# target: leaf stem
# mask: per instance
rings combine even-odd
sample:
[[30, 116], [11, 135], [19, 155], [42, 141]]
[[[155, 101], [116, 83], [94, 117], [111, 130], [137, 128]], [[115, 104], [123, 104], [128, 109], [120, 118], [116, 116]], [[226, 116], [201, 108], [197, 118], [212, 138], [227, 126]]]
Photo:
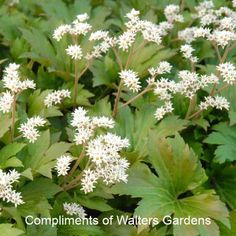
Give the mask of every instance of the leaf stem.
[[143, 95], [148, 92], [152, 90], [153, 89], [149, 86], [148, 85], [145, 89], [134, 97], [129, 100], [120, 107], [124, 107], [128, 105]]
[[12, 115], [11, 130], [11, 140], [13, 143], [14, 139], [15, 125], [16, 108], [16, 96], [18, 95], [14, 94], [13, 98], [12, 109]]

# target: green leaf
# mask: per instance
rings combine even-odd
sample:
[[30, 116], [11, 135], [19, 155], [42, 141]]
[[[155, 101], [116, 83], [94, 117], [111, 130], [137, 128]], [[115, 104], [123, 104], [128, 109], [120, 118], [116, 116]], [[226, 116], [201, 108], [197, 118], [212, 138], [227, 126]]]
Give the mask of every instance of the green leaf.
[[65, 235], [72, 236], [76, 235], [87, 236], [104, 236], [104, 232], [101, 230], [99, 226], [93, 225], [60, 225], [62, 226], [58, 226], [58, 235]]
[[15, 236], [21, 235], [25, 232], [21, 230], [16, 228], [15, 227], [14, 229], [12, 224], [3, 223], [5, 224], [0, 224], [0, 231], [1, 235], [4, 235]]
[[230, 217], [231, 229], [228, 228], [223, 225], [221, 225], [221, 229], [220, 236], [231, 236], [236, 235], [236, 210], [230, 212]]
[[168, 116], [165, 118], [158, 124], [156, 129], [155, 130], [158, 136], [161, 137], [167, 137], [173, 135], [177, 132], [181, 131], [186, 128], [189, 122], [186, 120], [179, 119], [178, 116]]
[[228, 166], [230, 167], [220, 168], [216, 169], [216, 173], [215, 173], [213, 182], [216, 188], [217, 193], [221, 196], [222, 200], [228, 204], [231, 209], [235, 209], [236, 207], [236, 187], [235, 189], [236, 183], [236, 166]]
[[28, 168], [22, 172], [21, 171], [21, 175], [31, 180], [33, 180], [33, 177], [31, 168]]
[[85, 197], [83, 196], [79, 196], [78, 199], [78, 201], [81, 205], [86, 207], [90, 209], [93, 209], [101, 211], [107, 211], [112, 210], [112, 206], [111, 208], [106, 202], [106, 200], [98, 197], [90, 197], [92, 198], [85, 196]]
[[0, 114], [0, 125], [1, 123], [0, 130], [0, 138], [3, 137], [4, 134], [8, 131], [10, 126], [11, 126], [11, 120], [8, 115], [7, 115]]
[[11, 158], [13, 160], [8, 160], [9, 158], [14, 156], [22, 150], [25, 146], [25, 144], [23, 143], [14, 143], [4, 146], [0, 151], [0, 166], [3, 168], [7, 168], [5, 167], [11, 166], [10, 163], [21, 164], [22, 167], [21, 161], [16, 158], [17, 157]]
[[[147, 166], [143, 164], [139, 164], [133, 165], [129, 172], [128, 184], [118, 184], [111, 189], [111, 192], [118, 194], [124, 194], [142, 198], [135, 210], [135, 215], [142, 217], [156, 217], [162, 220], [164, 216], [170, 215], [174, 218], [184, 218], [191, 217], [199, 218], [201, 217], [206, 218], [208, 217], [212, 219], [210, 225], [172, 225], [173, 229], [174, 235], [202, 235], [207, 236], [206, 232], [211, 232], [211, 235], [219, 235], [219, 229], [216, 223], [219, 221], [229, 227], [228, 212], [226, 207], [213, 190], [197, 190], [203, 183], [206, 179], [205, 173], [197, 157], [194, 153], [184, 142], [178, 134], [175, 138], [161, 139], [154, 132], [150, 135], [148, 148], [150, 160], [158, 175], [153, 174]], [[138, 231], [142, 231], [146, 226], [140, 226]]]
[[31, 235], [38, 236], [57, 236], [57, 230], [56, 226], [52, 227], [51, 225], [28, 225], [27, 228], [26, 232], [26, 236], [33, 236]]
[[53, 183], [52, 182], [52, 181], [46, 178], [38, 178], [33, 181], [22, 187], [20, 191], [21, 191], [22, 195], [24, 200], [27, 201], [28, 198], [40, 198], [38, 197], [52, 198], [54, 195], [62, 190], [59, 186]]
[[226, 162], [227, 161], [232, 161], [236, 160], [236, 144], [235, 146], [236, 140], [236, 126], [231, 127], [226, 123], [221, 123], [213, 127], [213, 131], [214, 129], [215, 131], [208, 135], [208, 136], [204, 141], [205, 143], [218, 145], [215, 151], [215, 162], [222, 163]]
[[55, 159], [66, 153], [70, 148], [72, 144], [68, 143], [62, 142], [55, 143], [50, 146], [50, 135], [49, 130], [42, 132], [40, 136], [35, 143], [31, 144], [28, 145], [29, 158], [23, 160], [26, 167], [32, 168], [33, 172], [35, 171], [49, 178], [52, 178], [51, 170], [55, 165]]
[[6, 169], [4, 168], [13, 167], [22, 167], [24, 166], [21, 161], [17, 158], [15, 157], [11, 157], [13, 158], [9, 158], [2, 166], [1, 164], [1, 168]]

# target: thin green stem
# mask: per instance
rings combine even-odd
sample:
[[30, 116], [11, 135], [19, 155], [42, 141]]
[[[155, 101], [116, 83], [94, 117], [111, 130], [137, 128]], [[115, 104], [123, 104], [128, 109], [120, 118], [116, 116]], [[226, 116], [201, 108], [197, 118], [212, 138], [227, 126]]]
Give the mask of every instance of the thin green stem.
[[14, 142], [14, 138], [15, 126], [16, 110], [16, 96], [18, 95], [14, 95], [13, 97], [12, 110], [12, 115], [11, 130], [11, 141]]
[[135, 101], [137, 99], [146, 93], [152, 90], [153, 89], [149, 87], [151, 86], [147, 86], [145, 89], [134, 97], [129, 100], [120, 107], [124, 107]]
[[68, 177], [73, 175], [73, 174], [79, 165], [85, 154], [85, 146], [83, 146], [83, 148], [78, 158], [72, 168], [70, 172], [69, 173]]
[[112, 118], [115, 118], [118, 112], [118, 107], [121, 93], [123, 84], [123, 80], [121, 78], [119, 85], [115, 100], [113, 112], [112, 116], [114, 117]]
[[87, 70], [91, 64], [92, 62], [92, 60], [91, 60], [87, 62], [87, 64], [81, 72], [79, 74], [77, 61], [75, 61], [75, 71], [74, 86], [74, 99], [73, 104], [74, 102], [74, 107], [76, 107], [77, 103], [76, 99], [77, 101], [78, 89], [78, 82], [79, 80]]

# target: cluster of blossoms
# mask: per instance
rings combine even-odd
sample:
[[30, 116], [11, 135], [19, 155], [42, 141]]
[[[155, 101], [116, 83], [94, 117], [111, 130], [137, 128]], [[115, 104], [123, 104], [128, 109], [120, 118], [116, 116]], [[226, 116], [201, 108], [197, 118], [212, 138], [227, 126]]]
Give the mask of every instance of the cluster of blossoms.
[[[100, 31], [93, 32], [90, 34], [89, 41], [100, 41], [100, 43], [96, 44], [92, 47], [91, 51], [87, 52], [84, 52], [79, 44], [69, 45], [66, 50], [66, 52], [72, 59], [76, 60], [80, 60], [83, 58], [90, 60], [94, 58], [98, 58], [102, 56], [102, 54], [107, 52], [108, 51], [110, 47], [114, 45], [114, 41], [110, 36], [109, 38], [108, 32], [99, 30]], [[92, 30], [92, 26], [88, 23], [89, 17], [87, 13], [77, 15], [76, 19], [70, 24], [66, 24], [62, 25], [55, 29], [53, 36], [55, 40], [60, 41], [64, 35], [69, 35], [73, 38], [77, 38], [75, 37], [79, 35], [85, 36]]]
[[20, 125], [19, 129], [20, 133], [21, 131], [23, 136], [24, 137], [28, 139], [30, 143], [34, 143], [37, 139], [39, 135], [39, 131], [35, 128], [42, 126], [46, 123], [46, 120], [38, 116], [35, 117], [29, 118], [28, 118], [27, 122], [24, 123]]
[[206, 38], [206, 39], [223, 48], [232, 42], [236, 39], [235, 27], [236, 19], [236, 12], [227, 7], [220, 7], [219, 9], [215, 9], [214, 3], [211, 1], [203, 1], [195, 8], [196, 12], [193, 15], [194, 20], [198, 20], [200, 23], [200, 27], [195, 27], [197, 26], [185, 28], [184, 30], [180, 31], [178, 35], [179, 39], [183, 40], [189, 43], [195, 40], [200, 37]]
[[[154, 94], [158, 96], [160, 100], [164, 102], [164, 105], [158, 108], [157, 109], [155, 113], [155, 117], [159, 120], [163, 118], [165, 114], [169, 113], [173, 111], [173, 106], [171, 100], [174, 94], [179, 93], [191, 99], [192, 99], [197, 92], [197, 91], [206, 87], [210, 85], [218, 84], [219, 83], [219, 79], [217, 76], [213, 74], [209, 75], [200, 75], [195, 72], [192, 72], [185, 70], [181, 71], [180, 71], [178, 75], [180, 79], [178, 83], [172, 80], [170, 80], [166, 78], [161, 78], [155, 81], [152, 81], [153, 88]], [[217, 108], [220, 106], [213, 106]]]
[[138, 92], [141, 88], [140, 81], [138, 77], [137, 73], [131, 70], [122, 70], [119, 74], [119, 75], [121, 79], [122, 80], [123, 80], [125, 86], [129, 89], [134, 92]]
[[218, 66], [217, 67], [218, 70], [226, 83], [231, 85], [236, 83], [236, 70], [235, 66], [231, 63], [229, 62], [225, 62], [227, 63], [223, 63]]
[[0, 94], [0, 111], [4, 113], [6, 113], [10, 112], [13, 103], [16, 98], [16, 96], [22, 92], [23, 90], [30, 89], [35, 89], [35, 83], [31, 80], [27, 79], [23, 80], [20, 79], [20, 75], [19, 70], [20, 65], [14, 63], [10, 63], [5, 69], [2, 81], [3, 81], [3, 86], [6, 90], [6, 91]]
[[58, 158], [57, 159], [56, 167], [55, 168], [57, 171], [58, 176], [63, 176], [67, 175], [69, 170], [70, 170], [70, 165], [72, 161], [72, 158], [68, 155], [63, 155]]
[[70, 98], [70, 91], [66, 89], [62, 89], [62, 90], [55, 91], [47, 95], [44, 101], [44, 103], [46, 107], [50, 107], [57, 104], [60, 104], [64, 98]]
[[87, 115], [87, 111], [81, 107], [78, 107], [72, 114], [72, 118], [71, 125], [76, 128], [75, 129], [75, 135], [74, 140], [77, 145], [81, 144], [85, 144], [95, 133], [96, 128], [113, 128], [114, 126], [114, 121], [111, 119], [107, 117], [102, 116], [100, 117], [91, 117]]
[[126, 148], [130, 145], [128, 139], [123, 139], [116, 135], [111, 133], [107, 133], [107, 134], [99, 136], [89, 141], [87, 147], [86, 151], [88, 156], [90, 160], [94, 165], [93, 169], [88, 169], [84, 172], [82, 181], [82, 190], [86, 193], [93, 191], [98, 180], [98, 179], [102, 179], [105, 184], [111, 184], [122, 181], [127, 182], [127, 176], [126, 172], [129, 166], [129, 164], [127, 160], [121, 157], [119, 152], [124, 148]]
[[139, 17], [140, 12], [133, 9], [128, 13], [127, 12], [126, 17], [130, 20], [125, 24], [127, 28], [128, 29], [122, 33], [124, 34], [122, 34], [116, 38], [115, 39], [115, 43], [119, 46], [117, 47], [123, 50], [123, 51], [127, 51], [133, 44], [135, 42], [136, 36], [139, 32], [143, 36], [144, 40], [148, 42], [153, 42], [159, 45], [161, 43], [162, 37], [167, 35], [168, 31], [169, 30], [173, 28], [173, 23], [177, 21], [182, 21], [183, 17], [179, 14], [179, 7], [175, 5], [169, 5], [165, 10], [165, 15], [167, 19], [167, 21], [160, 22], [158, 25], [146, 20], [141, 20]]
[[[69, 45], [66, 51], [71, 58], [75, 60], [79, 60], [83, 58], [90, 60], [93, 58], [99, 58], [111, 48], [116, 46], [123, 51], [127, 51], [131, 47], [135, 41], [137, 34], [140, 32], [146, 42], [153, 42], [159, 45], [161, 42], [163, 36], [167, 35], [168, 31], [173, 28], [173, 25], [175, 21], [182, 22], [184, 18], [179, 14], [180, 8], [176, 5], [169, 5], [165, 10], [165, 14], [167, 21], [160, 22], [158, 25], [146, 20], [141, 20], [139, 17], [140, 12], [133, 9], [125, 16], [129, 19], [125, 24], [127, 28], [120, 36], [114, 37], [109, 36], [109, 32], [103, 30], [99, 30], [91, 33], [89, 37], [89, 41], [99, 41], [92, 48], [91, 52], [83, 52], [81, 46], [77, 44], [73, 45]], [[60, 41], [64, 35], [69, 35], [73, 37], [79, 35], [85, 35], [89, 32], [92, 31], [92, 27], [87, 21], [90, 17], [85, 13], [77, 16], [75, 20], [70, 24], [64, 24], [55, 29], [53, 36], [57, 41]]]
[[182, 45], [180, 49], [180, 50], [183, 54], [184, 58], [189, 59], [192, 63], [196, 63], [198, 59], [198, 58], [192, 55], [192, 53], [196, 50], [189, 44], [184, 44], [186, 45]]
[[221, 110], [224, 109], [229, 110], [229, 102], [226, 100], [227, 99], [221, 96], [217, 96], [213, 97], [211, 96], [207, 96], [209, 97], [205, 97], [205, 101], [202, 101], [199, 106], [201, 110], [206, 110], [210, 107], [216, 107], [216, 108]]
[[86, 215], [84, 208], [83, 210], [83, 207], [76, 203], [69, 203], [65, 202], [63, 205], [64, 210], [66, 213], [67, 214], [72, 216], [74, 215], [82, 219], [86, 218], [87, 213]]
[[[85, 146], [86, 154], [93, 166], [88, 168], [83, 171], [83, 177], [81, 181], [82, 189], [85, 193], [92, 192], [94, 188], [99, 179], [102, 179], [104, 183], [109, 184], [122, 181], [127, 182], [127, 176], [126, 171], [129, 165], [126, 159], [120, 157], [120, 150], [129, 146], [129, 142], [127, 139], [123, 139], [115, 134], [109, 133], [95, 137], [94, 138], [96, 128], [114, 128], [114, 121], [107, 117], [91, 117], [87, 115], [87, 111], [81, 107], [79, 107], [73, 112], [72, 117], [71, 125], [75, 128], [75, 136], [74, 140], [77, 145], [82, 144]], [[71, 159], [63, 157], [58, 160], [57, 165], [57, 171], [63, 175], [67, 174], [69, 167]]]
[[15, 206], [16, 207], [24, 203], [22, 199], [21, 193], [15, 191], [13, 188], [12, 184], [19, 181], [20, 175], [17, 171], [13, 170], [11, 170], [7, 173], [3, 172], [0, 168], [0, 198], [4, 201], [13, 203]]

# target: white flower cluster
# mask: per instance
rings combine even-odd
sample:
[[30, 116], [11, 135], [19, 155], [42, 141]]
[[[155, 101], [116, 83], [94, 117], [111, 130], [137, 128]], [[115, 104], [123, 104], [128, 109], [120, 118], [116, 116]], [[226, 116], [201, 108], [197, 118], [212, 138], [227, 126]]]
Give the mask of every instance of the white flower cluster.
[[83, 208], [83, 207], [76, 203], [69, 203], [65, 202], [63, 205], [64, 211], [65, 209], [66, 214], [70, 215], [74, 215], [82, 219], [86, 218], [86, 214], [84, 209]]
[[3, 87], [8, 90], [0, 94], [0, 111], [4, 113], [6, 113], [10, 112], [14, 99], [15, 96], [25, 90], [29, 88], [31, 89], [35, 89], [35, 83], [31, 80], [28, 79], [24, 80], [20, 80], [20, 75], [18, 70], [19, 70], [20, 65], [18, 65], [14, 63], [10, 63], [5, 69], [4, 71], [3, 80]]
[[7, 91], [0, 94], [0, 111], [4, 113], [8, 113], [11, 110], [13, 101], [14, 99], [14, 95], [11, 95], [13, 94], [9, 91]]
[[171, 4], [167, 6], [164, 10], [165, 17], [167, 18], [168, 22], [172, 23], [176, 21], [177, 22], [182, 22], [184, 21], [183, 16], [178, 13], [180, 13], [180, 9], [178, 5]]
[[155, 114], [154, 114], [156, 119], [159, 120], [161, 120], [167, 113], [171, 113], [174, 110], [171, 102], [170, 101], [166, 101], [164, 105], [156, 109]]
[[217, 45], [223, 48], [225, 47], [236, 39], [236, 34], [235, 30], [236, 26], [236, 12], [227, 7], [222, 7], [216, 10], [213, 1], [203, 1], [195, 8], [196, 12], [193, 16], [193, 18], [200, 21], [200, 27], [190, 27], [186, 28], [178, 33], [179, 39], [186, 41], [188, 44], [200, 37], [203, 37], [210, 41], [214, 42]]
[[161, 61], [157, 67], [155, 68], [153, 67], [148, 69], [148, 70], [152, 77], [157, 77], [155, 76], [163, 74], [167, 73], [171, 73], [170, 72], [172, 68], [172, 66], [166, 61]]
[[140, 82], [138, 77], [137, 73], [131, 70], [122, 70], [119, 74], [119, 75], [121, 79], [122, 80], [123, 80], [125, 86], [133, 92], [138, 92], [141, 88]]
[[224, 79], [224, 83], [225, 81], [226, 83], [231, 85], [236, 83], [236, 70], [235, 66], [231, 63], [229, 62], [225, 62], [227, 63], [223, 63], [218, 66], [217, 67], [217, 68], [221, 75]]
[[92, 33], [91, 34], [89, 38], [89, 41], [99, 41], [99, 43], [95, 45], [90, 53], [87, 53], [86, 57], [88, 60], [92, 58], [99, 58], [103, 55], [102, 54], [107, 52], [110, 48], [111, 47], [115, 46], [115, 39], [109, 36], [109, 33], [106, 31], [99, 30]]
[[92, 26], [86, 22], [89, 18], [88, 14], [86, 13], [78, 15], [77, 15], [76, 19], [70, 24], [67, 24], [61, 25], [57, 28], [54, 30], [53, 37], [55, 39], [58, 41], [60, 41], [64, 35], [68, 34], [76, 36], [77, 35], [86, 35], [92, 28]]
[[11, 170], [7, 173], [3, 172], [0, 168], [0, 199], [2, 199], [4, 201], [13, 203], [15, 206], [16, 207], [24, 203], [22, 199], [21, 193], [17, 192], [14, 190], [12, 185], [14, 182], [18, 182], [20, 175], [17, 171], [13, 170]]
[[[93, 58], [98, 58], [102, 56], [102, 54], [107, 52], [111, 46], [112, 46], [116, 43], [112, 37], [109, 37], [108, 32], [99, 30], [100, 31], [93, 32], [90, 34], [89, 41], [100, 41], [99, 43], [94, 45], [91, 50], [92, 51], [88, 52], [84, 55], [81, 46], [77, 44], [73, 45], [69, 45], [66, 50], [66, 52], [71, 58], [75, 60], [79, 60], [83, 58], [83, 57], [88, 60], [90, 60]], [[77, 14], [77, 18], [70, 24], [66, 24], [62, 25], [55, 29], [53, 36], [55, 40], [60, 41], [64, 35], [68, 34], [72, 36], [73, 37], [77, 35], [81, 35], [85, 36], [88, 32], [92, 30], [92, 26], [91, 25], [86, 22], [89, 18], [89, 17], [86, 13], [78, 15]]]
[[81, 190], [82, 190], [86, 193], [92, 192], [95, 187], [95, 185], [99, 179], [102, 179], [105, 184], [109, 185], [120, 181], [127, 182], [127, 176], [126, 172], [129, 166], [129, 164], [127, 160], [121, 157], [119, 153], [123, 148], [127, 148], [129, 145], [128, 139], [123, 139], [117, 135], [110, 133], [106, 133], [108, 134], [98, 136], [94, 139], [89, 141], [87, 147], [86, 151], [89, 158], [94, 165], [93, 169], [89, 169], [84, 171], [83, 177], [81, 181], [82, 186]]
[[58, 176], [63, 176], [67, 175], [69, 170], [70, 170], [70, 165], [72, 161], [72, 158], [68, 155], [63, 155], [58, 158], [57, 159], [56, 167], [55, 168], [57, 171]]
[[210, 107], [214, 108], [214, 107], [221, 110], [224, 109], [229, 110], [229, 103], [225, 97], [219, 96], [211, 97], [213, 96], [207, 96], [209, 97], [205, 97], [205, 101], [202, 101], [199, 106], [201, 110], [205, 110], [209, 108]]
[[26, 79], [26, 80], [21, 81], [20, 79], [19, 68], [21, 66], [14, 63], [10, 63], [5, 69], [4, 71], [3, 82], [3, 87], [10, 90], [13, 93], [19, 93], [24, 90], [29, 89], [27, 88], [35, 89], [35, 83], [31, 80]]
[[116, 44], [117, 44], [119, 49], [126, 51], [132, 46], [135, 40], [138, 33], [141, 33], [144, 39], [148, 42], [153, 42], [159, 45], [161, 42], [163, 36], [167, 35], [168, 31], [169, 30], [173, 28], [173, 25], [174, 21], [182, 21], [182, 16], [178, 14], [179, 12], [178, 6], [174, 5], [171, 5], [166, 8], [166, 17], [168, 21], [164, 21], [159, 23], [158, 25], [146, 20], [141, 20], [139, 17], [140, 12], [134, 9], [132, 9], [128, 14], [127, 12], [126, 16], [129, 20], [126, 24], [127, 30], [125, 31], [119, 36], [115, 39]]
[[45, 99], [44, 98], [44, 103], [46, 107], [50, 107], [54, 105], [55, 104], [60, 104], [64, 98], [70, 98], [70, 91], [66, 89], [61, 89], [63, 90], [58, 90], [51, 93], [47, 95]]
[[175, 82], [171, 80], [169, 80], [165, 78], [161, 78], [154, 83], [153, 84], [154, 86], [153, 90], [155, 95], [157, 95], [164, 103], [164, 105], [158, 108], [157, 109], [155, 113], [155, 117], [159, 120], [163, 118], [165, 114], [169, 113], [173, 111], [173, 107], [171, 101], [172, 98], [174, 94], [179, 93], [191, 99], [196, 94], [198, 90], [206, 87], [211, 84], [218, 84], [219, 82], [219, 78], [215, 75], [214, 74], [208, 75], [199, 75], [195, 72], [192, 72], [185, 70], [179, 72], [179, 76], [180, 80], [179, 82]]
[[192, 63], [196, 63], [198, 59], [198, 58], [192, 55], [192, 53], [196, 50], [189, 44], [184, 44], [186, 45], [182, 45], [180, 49], [180, 50], [183, 54], [184, 58], [189, 59]]
[[72, 114], [72, 118], [71, 125], [76, 128], [75, 129], [75, 135], [74, 140], [77, 145], [86, 143], [90, 138], [94, 135], [96, 128], [113, 128], [114, 126], [114, 121], [111, 119], [107, 117], [102, 116], [100, 117], [91, 117], [87, 115], [87, 111], [81, 107], [78, 107]]
[[28, 139], [30, 143], [34, 143], [37, 139], [39, 136], [39, 131], [35, 128], [42, 126], [46, 123], [46, 120], [38, 116], [34, 116], [36, 117], [28, 118], [27, 122], [24, 123], [20, 125], [19, 129], [20, 133], [21, 131], [23, 136], [24, 137]]
[[81, 45], [69, 45], [67, 49], [66, 50], [67, 54], [73, 59], [76, 60], [80, 60], [83, 56], [82, 50], [80, 46]]

